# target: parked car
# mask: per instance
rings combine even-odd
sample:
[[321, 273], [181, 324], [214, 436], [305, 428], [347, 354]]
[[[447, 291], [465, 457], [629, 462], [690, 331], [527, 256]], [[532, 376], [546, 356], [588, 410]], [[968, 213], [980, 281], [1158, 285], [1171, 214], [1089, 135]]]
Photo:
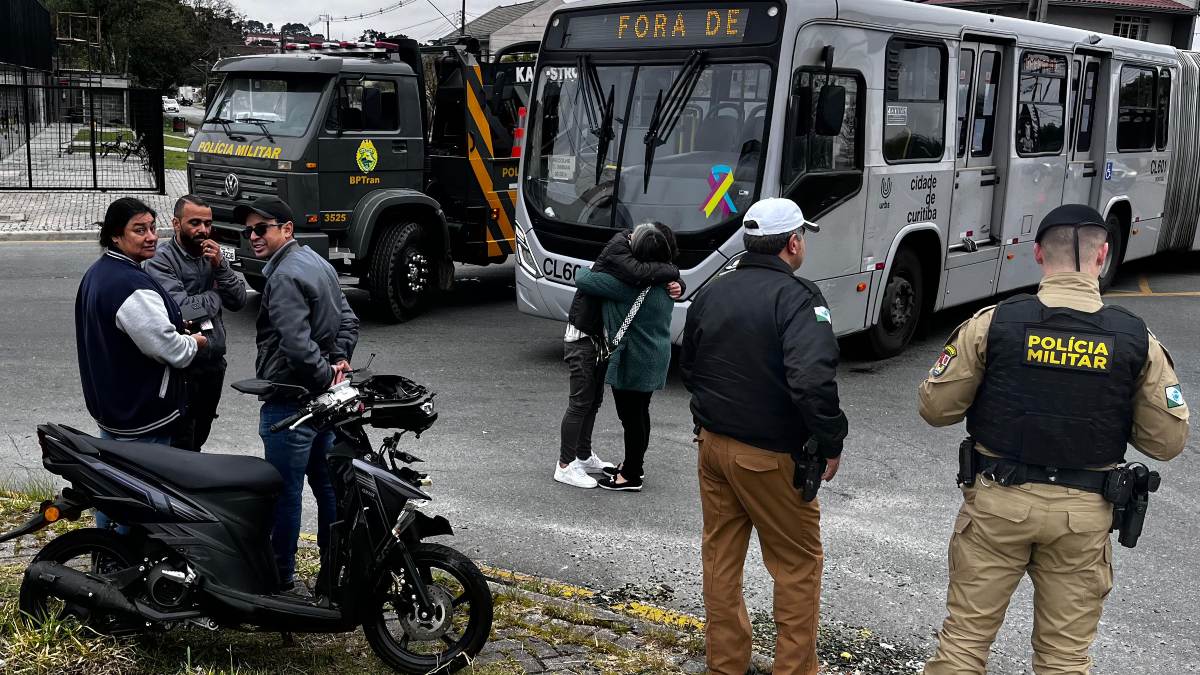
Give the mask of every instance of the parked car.
[[180, 112], [179, 103], [175, 99], [169, 98], [164, 97], [162, 103], [163, 108], [163, 112]]

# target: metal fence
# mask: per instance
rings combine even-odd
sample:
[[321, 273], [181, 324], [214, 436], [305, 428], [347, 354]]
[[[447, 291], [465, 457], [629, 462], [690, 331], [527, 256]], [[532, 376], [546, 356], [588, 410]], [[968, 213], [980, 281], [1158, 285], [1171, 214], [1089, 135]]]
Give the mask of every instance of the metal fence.
[[22, 80], [0, 79], [0, 190], [112, 190], [165, 193], [162, 98], [152, 90], [32, 84], [22, 75]]

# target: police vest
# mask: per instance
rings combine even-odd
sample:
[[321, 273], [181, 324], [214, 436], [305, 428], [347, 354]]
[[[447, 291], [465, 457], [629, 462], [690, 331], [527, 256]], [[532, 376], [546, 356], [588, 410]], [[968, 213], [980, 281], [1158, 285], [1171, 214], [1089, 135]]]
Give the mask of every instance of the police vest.
[[1073, 469], [1099, 467], [1122, 461], [1132, 429], [1133, 401], [1139, 376], [1146, 362], [1149, 345], [1147, 328], [1141, 319], [1122, 308], [1107, 306], [1094, 314], [1061, 307], [1046, 307], [1036, 296], [1024, 295], [1007, 300], [996, 307], [987, 340], [987, 364], [982, 384], [967, 415], [967, 429], [977, 442], [1001, 456], [1035, 465]]

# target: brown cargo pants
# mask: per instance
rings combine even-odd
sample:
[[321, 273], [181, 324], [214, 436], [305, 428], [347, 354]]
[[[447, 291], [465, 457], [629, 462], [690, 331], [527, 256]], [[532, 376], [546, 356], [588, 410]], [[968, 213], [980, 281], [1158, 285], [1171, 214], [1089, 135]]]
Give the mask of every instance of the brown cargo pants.
[[818, 502], [804, 502], [792, 484], [794, 461], [787, 455], [765, 451], [704, 430], [699, 439], [699, 478], [703, 517], [703, 594], [706, 613], [706, 648], [708, 671], [714, 675], [744, 675], [750, 664], [752, 631], [742, 592], [744, 563], [752, 527], [758, 531], [764, 562], [774, 581], [774, 617], [778, 629], [774, 675], [816, 675], [818, 667], [816, 640], [823, 559]]
[[1104, 600], [1113, 586], [1109, 532], [1113, 509], [1100, 495], [1059, 486], [1038, 484], [1003, 487], [977, 477], [976, 487], [964, 489], [964, 503], [956, 520], [949, 548], [948, 617], [939, 633], [937, 654], [925, 665], [925, 675], [984, 674], [991, 644], [1001, 626], [1011, 595], [1026, 572], [1034, 585], [1033, 670], [1039, 675], [1088, 674], [1092, 665], [1088, 651], [1094, 639]]

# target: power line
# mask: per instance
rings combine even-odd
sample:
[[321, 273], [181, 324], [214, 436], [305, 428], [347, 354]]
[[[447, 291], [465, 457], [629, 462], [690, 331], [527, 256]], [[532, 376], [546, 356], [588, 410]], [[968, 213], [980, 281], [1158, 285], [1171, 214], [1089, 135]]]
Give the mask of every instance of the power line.
[[440, 17], [434, 17], [434, 18], [407, 26], [386, 31], [385, 34], [389, 35], [393, 35], [434, 22], [440, 20]]
[[309, 26], [320, 23], [355, 21], [379, 16], [393, 11], [413, 2], [415, 0], [401, 0], [392, 4], [376, 10], [356, 15], [350, 15], [335, 17], [328, 15], [322, 15], [309, 22]]
[[442, 12], [432, 0], [427, 0], [428, 3], [450, 24], [453, 29], [459, 29], [459, 26], [457, 25]]

